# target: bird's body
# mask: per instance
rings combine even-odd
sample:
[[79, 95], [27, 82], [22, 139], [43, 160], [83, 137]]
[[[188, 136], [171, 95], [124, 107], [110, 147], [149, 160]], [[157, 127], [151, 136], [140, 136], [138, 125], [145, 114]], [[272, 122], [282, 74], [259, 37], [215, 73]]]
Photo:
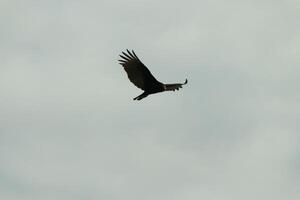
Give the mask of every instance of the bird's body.
[[119, 60], [121, 65], [123, 66], [127, 74], [129, 79], [134, 85], [143, 90], [144, 90], [144, 93], [134, 98], [134, 100], [140, 100], [146, 97], [151, 94], [157, 93], [165, 91], [171, 91], [180, 90], [178, 89], [183, 87], [181, 86], [187, 84], [187, 78], [184, 83], [164, 84], [156, 80], [156, 79], [151, 73], [147, 67], [141, 62], [134, 52], [135, 51], [129, 52], [131, 51], [127, 50], [127, 53], [121, 52], [124, 54], [119, 56], [123, 59]]

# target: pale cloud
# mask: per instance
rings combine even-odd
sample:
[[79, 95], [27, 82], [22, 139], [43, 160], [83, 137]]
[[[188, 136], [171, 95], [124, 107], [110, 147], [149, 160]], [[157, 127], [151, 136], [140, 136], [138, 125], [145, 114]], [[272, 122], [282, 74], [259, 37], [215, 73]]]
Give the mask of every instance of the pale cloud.
[[[1, 60], [0, 75], [0, 199], [14, 200], [23, 199], [73, 199], [188, 199], [263, 199], [284, 199], [295, 200], [300, 198], [298, 187], [300, 183], [299, 136], [300, 107], [298, 53], [300, 49], [299, 2], [290, 0], [282, 2], [266, 1], [191, 1], [185, 2], [163, 1], [64, 1], [0, 1], [1, 12], [0, 55]], [[118, 62], [118, 54], [126, 48], [133, 49], [158, 79], [164, 82], [176, 82], [189, 78], [189, 84], [178, 92], [157, 94], [138, 102], [131, 99], [142, 92], [130, 83]]]

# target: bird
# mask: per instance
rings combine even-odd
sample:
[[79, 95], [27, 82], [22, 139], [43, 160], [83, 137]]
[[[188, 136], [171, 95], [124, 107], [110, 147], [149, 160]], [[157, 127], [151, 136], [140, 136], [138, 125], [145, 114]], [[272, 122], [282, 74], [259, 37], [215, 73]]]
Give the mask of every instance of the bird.
[[127, 53], [123, 52], [118, 56], [122, 59], [118, 60], [123, 67], [126, 72], [129, 79], [135, 86], [143, 90], [144, 92], [138, 96], [133, 99], [134, 100], [140, 100], [148, 96], [149, 95], [166, 91], [173, 91], [178, 90], [184, 85], [188, 83], [188, 82], [187, 78], [184, 83], [179, 83], [165, 84], [159, 81], [153, 76], [149, 70], [141, 61], [137, 56], [133, 50], [130, 52], [127, 48]]

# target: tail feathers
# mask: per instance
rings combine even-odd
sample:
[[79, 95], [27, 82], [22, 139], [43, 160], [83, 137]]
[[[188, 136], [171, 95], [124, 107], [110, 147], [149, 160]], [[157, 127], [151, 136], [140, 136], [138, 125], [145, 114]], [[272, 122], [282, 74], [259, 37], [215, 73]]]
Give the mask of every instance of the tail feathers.
[[163, 85], [165, 86], [165, 91], [172, 91], [179, 90], [179, 89], [183, 87], [181, 86], [187, 84], [188, 80], [187, 82], [187, 78], [184, 83], [179, 83], [171, 84], [167, 84]]

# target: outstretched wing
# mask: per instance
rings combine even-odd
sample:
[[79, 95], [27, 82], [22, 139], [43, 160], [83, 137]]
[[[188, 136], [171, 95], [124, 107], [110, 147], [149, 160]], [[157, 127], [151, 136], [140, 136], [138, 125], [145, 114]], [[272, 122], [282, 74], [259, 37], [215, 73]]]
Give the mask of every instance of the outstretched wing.
[[145, 90], [147, 85], [154, 85], [152, 84], [158, 82], [148, 69], [139, 59], [136, 55], [132, 49], [131, 53], [127, 48], [127, 53], [124, 52], [119, 56], [123, 59], [119, 60], [121, 65], [122, 65], [127, 74], [129, 79], [134, 85], [143, 90]]
[[187, 78], [184, 83], [180, 83], [168, 84], [164, 84], [165, 88], [165, 91], [171, 91], [180, 90], [178, 89], [182, 88], [183, 85], [187, 84], [188, 80], [187, 82]]

